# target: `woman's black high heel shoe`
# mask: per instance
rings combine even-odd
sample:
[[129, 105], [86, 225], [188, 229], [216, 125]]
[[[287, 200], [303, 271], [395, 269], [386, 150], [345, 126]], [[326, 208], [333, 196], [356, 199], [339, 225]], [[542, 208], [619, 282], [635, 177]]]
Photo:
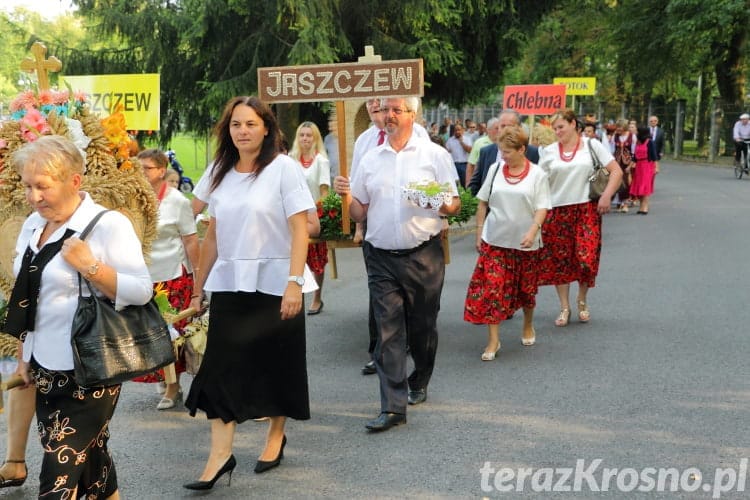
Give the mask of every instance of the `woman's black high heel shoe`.
[[281, 447], [279, 454], [275, 460], [269, 461], [265, 461], [257, 460], [254, 470], [255, 473], [262, 473], [280, 465], [280, 462], [283, 457], [284, 448], [287, 442], [286, 436], [284, 434]]
[[231, 476], [233, 471], [237, 464], [235, 458], [232, 454], [225, 463], [212, 479], [208, 481], [200, 481], [184, 484], [184, 488], [192, 490], [210, 490], [221, 476], [228, 472], [229, 474], [229, 479], [228, 486], [231, 486]]
[[20, 478], [6, 478], [0, 475], [0, 488], [13, 487], [17, 487], [22, 486], [25, 482], [27, 478], [28, 474], [28, 470], [25, 464], [25, 460], [7, 460], [6, 463], [20, 463], [24, 464], [24, 468], [26, 472], [26, 475]]

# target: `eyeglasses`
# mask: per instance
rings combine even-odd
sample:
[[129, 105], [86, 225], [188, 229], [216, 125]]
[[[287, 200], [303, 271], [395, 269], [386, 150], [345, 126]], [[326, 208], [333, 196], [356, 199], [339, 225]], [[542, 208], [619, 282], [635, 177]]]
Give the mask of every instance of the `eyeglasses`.
[[392, 108], [388, 107], [384, 107], [379, 110], [387, 115], [389, 112], [393, 112], [396, 115], [400, 115], [405, 112], [411, 112], [411, 110], [404, 108], [397, 108], [399, 107]]

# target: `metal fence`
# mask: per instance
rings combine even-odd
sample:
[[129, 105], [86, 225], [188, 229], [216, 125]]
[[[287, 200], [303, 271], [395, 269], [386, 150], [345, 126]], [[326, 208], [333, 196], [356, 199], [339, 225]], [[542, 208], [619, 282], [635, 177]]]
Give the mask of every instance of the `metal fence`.
[[[712, 163], [722, 156], [731, 156], [734, 152], [734, 144], [732, 140], [732, 128], [741, 113], [749, 111], [735, 106], [723, 105], [720, 99], [714, 98], [711, 103], [703, 105], [683, 99], [677, 99], [666, 102], [652, 103], [615, 103], [585, 99], [570, 103], [580, 117], [593, 116], [597, 122], [604, 124], [622, 118], [635, 121], [639, 124], [647, 125], [649, 116], [656, 115], [659, 119], [659, 123], [665, 133], [665, 153], [677, 158], [684, 156], [685, 141], [692, 141], [689, 155], [700, 157]], [[441, 125], [446, 117], [454, 121], [470, 119], [476, 122], [485, 122], [502, 111], [501, 98], [497, 103], [457, 108], [443, 104], [433, 107], [424, 107], [422, 115], [428, 127], [433, 123]]]

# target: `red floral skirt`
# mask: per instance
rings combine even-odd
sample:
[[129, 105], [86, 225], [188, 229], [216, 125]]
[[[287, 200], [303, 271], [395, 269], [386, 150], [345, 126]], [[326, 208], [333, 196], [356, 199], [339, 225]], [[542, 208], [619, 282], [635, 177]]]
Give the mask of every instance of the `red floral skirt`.
[[597, 212], [597, 202], [586, 202], [579, 204], [556, 207], [549, 210], [542, 230], [543, 247], [540, 252], [539, 275], [539, 285], [564, 285], [575, 281], [593, 288], [599, 267], [601, 248], [601, 215]]
[[465, 303], [464, 320], [476, 324], [497, 324], [509, 318], [520, 308], [534, 308], [536, 304], [538, 261], [539, 251], [526, 251], [496, 247], [483, 241], [474, 271], [470, 280]]
[[319, 275], [324, 273], [326, 264], [328, 263], [328, 251], [326, 242], [320, 242], [316, 243], [310, 243], [308, 247], [307, 260], [307, 265], [314, 274]]
[[[154, 283], [154, 290], [161, 284], [165, 287], [168, 292], [168, 299], [172, 307], [179, 311], [186, 309], [190, 304], [193, 287], [193, 275], [188, 273], [183, 265], [181, 277], [162, 282]], [[164, 381], [164, 373], [163, 368], [151, 373], [132, 380], [136, 382], [152, 383]], [[184, 353], [181, 352], [175, 364], [176, 373], [179, 375], [185, 371]], [[187, 319], [174, 324], [174, 328], [181, 334], [188, 321]]]

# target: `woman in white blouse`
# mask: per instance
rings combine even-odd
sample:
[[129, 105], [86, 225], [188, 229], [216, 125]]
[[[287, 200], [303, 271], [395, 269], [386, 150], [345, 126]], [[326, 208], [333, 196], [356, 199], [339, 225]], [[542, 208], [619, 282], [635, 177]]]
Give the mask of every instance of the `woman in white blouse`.
[[[167, 177], [168, 157], [159, 149], [147, 149], [137, 155], [146, 178], [153, 190], [158, 202], [157, 236], [151, 246], [149, 270], [155, 289], [166, 289], [171, 306], [180, 312], [189, 306], [193, 289], [193, 274], [198, 262], [199, 249], [196, 225], [192, 213], [190, 202], [180, 191], [168, 185]], [[173, 407], [182, 400], [182, 393], [179, 382], [179, 375], [185, 371], [184, 356], [175, 364], [178, 381], [166, 384], [163, 396], [157, 405], [157, 410], [165, 410]], [[136, 380], [146, 382], [160, 382], [164, 380], [163, 369], [156, 373], [142, 377]], [[187, 322], [183, 321], [173, 325], [180, 334]]]
[[202, 246], [191, 306], [199, 308], [204, 290], [211, 292], [208, 340], [202, 364], [191, 386], [186, 405], [193, 416], [199, 408], [205, 412], [211, 424], [211, 446], [207, 462], [198, 480], [183, 486], [192, 490], [208, 490], [223, 475], [234, 470], [237, 461], [232, 453], [234, 432], [238, 423], [260, 417], [270, 417], [265, 446], [255, 466], [255, 473], [261, 473], [280, 465], [286, 440], [285, 424], [288, 417], [300, 420], [310, 418], [306, 364], [305, 323], [302, 311], [302, 293], [315, 290], [314, 278], [305, 265], [308, 241], [307, 214], [314, 204], [301, 169], [290, 157], [279, 153], [280, 131], [272, 110], [255, 97], [235, 97], [228, 102], [214, 132], [217, 144], [208, 198], [209, 224]]
[[[556, 326], [563, 327], [568, 324], [571, 312], [569, 295], [571, 282], [575, 281], [579, 283], [577, 302], [579, 322], [588, 322], [591, 316], [588, 306], [587, 295], [589, 288], [593, 287], [598, 273], [601, 248], [601, 234], [602, 214], [609, 212], [611, 200], [622, 180], [623, 172], [606, 147], [599, 142], [581, 138], [577, 130], [577, 117], [571, 109], [564, 109], [553, 115], [551, 121], [559, 142], [546, 147], [538, 165], [546, 171], [549, 178], [552, 207], [543, 226], [544, 245], [540, 259], [539, 285], [555, 285], [560, 303], [560, 312], [555, 322]], [[595, 201], [591, 201], [589, 195], [589, 178], [593, 171], [592, 153], [609, 172], [609, 181], [601, 197]]]
[[[313, 122], [305, 121], [297, 128], [293, 145], [288, 155], [299, 163], [307, 181], [313, 200], [319, 202], [328, 195], [330, 184], [330, 163], [326, 155], [325, 146], [318, 127]], [[323, 307], [322, 295], [325, 267], [328, 261], [328, 250], [325, 241], [308, 244], [307, 264], [315, 276], [318, 289], [314, 292], [308, 315], [315, 315], [320, 313]]]
[[79, 191], [83, 178], [84, 160], [75, 145], [63, 136], [44, 136], [18, 149], [12, 156], [12, 163], [21, 176], [27, 199], [34, 211], [24, 223], [16, 244], [17, 256], [14, 263], [16, 282], [12, 297], [24, 297], [18, 302], [37, 306], [20, 308], [14, 312], [16, 300], [9, 301], [8, 332], [20, 335], [23, 340], [18, 371], [28, 386], [34, 379], [37, 388], [36, 415], [44, 454], [40, 476], [40, 498], [119, 498], [115, 467], [107, 448], [109, 436], [108, 425], [117, 404], [121, 385], [85, 388], [78, 385], [73, 378], [74, 363], [70, 336], [71, 328], [78, 301], [78, 279], [79, 273], [103, 295], [114, 301], [117, 308], [144, 304], [152, 298], [152, 286], [139, 241], [130, 221], [119, 212], [109, 212], [102, 217], [84, 242], [77, 237], [93, 218], [105, 208], [95, 203], [87, 193]]
[[532, 346], [536, 341], [532, 315], [536, 304], [538, 250], [541, 246], [541, 227], [550, 206], [549, 184], [545, 172], [524, 157], [529, 137], [519, 125], [504, 128], [498, 140], [498, 145], [503, 161], [491, 165], [486, 179], [478, 193], [477, 228], [476, 244], [479, 256], [469, 284], [465, 306], [464, 319], [475, 324], [486, 324], [488, 328], [488, 342], [480, 358], [484, 361], [493, 361], [500, 349], [500, 323], [511, 317], [518, 308], [523, 310], [524, 320], [522, 334], [522, 345]]

